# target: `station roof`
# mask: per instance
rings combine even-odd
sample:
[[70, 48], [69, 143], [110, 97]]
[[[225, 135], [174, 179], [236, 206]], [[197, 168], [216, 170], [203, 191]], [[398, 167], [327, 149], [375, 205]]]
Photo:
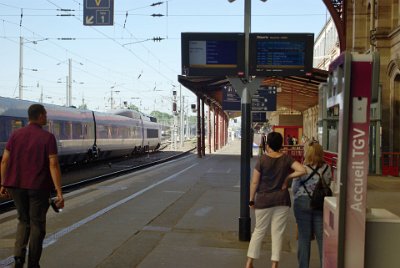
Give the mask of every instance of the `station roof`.
[[[284, 108], [302, 112], [318, 104], [318, 88], [319, 84], [327, 81], [328, 72], [320, 69], [313, 69], [312, 72], [305, 76], [274, 77], [268, 77], [263, 80], [262, 85], [275, 85], [278, 87], [277, 100], [277, 110], [286, 109]], [[178, 80], [181, 84], [208, 103], [213, 103], [222, 108], [223, 92], [224, 85], [225, 86], [231, 85], [226, 77], [190, 76], [183, 76], [179, 75]]]

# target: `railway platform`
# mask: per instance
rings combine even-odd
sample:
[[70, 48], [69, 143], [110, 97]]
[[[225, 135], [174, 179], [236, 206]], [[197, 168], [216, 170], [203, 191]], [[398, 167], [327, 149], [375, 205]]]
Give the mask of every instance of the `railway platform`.
[[[200, 159], [194, 153], [172, 163], [165, 163], [157, 167], [127, 175], [80, 190], [66, 194], [66, 206], [63, 212], [57, 214], [49, 210], [47, 234], [40, 267], [55, 267], [59, 268], [80, 267], [84, 268], [135, 267], [146, 268], [163, 267], [167, 268], [186, 267], [195, 268], [214, 267], [239, 268], [245, 266], [248, 242], [238, 241], [238, 229], [240, 182], [240, 140], [235, 140], [216, 153]], [[399, 200], [400, 178], [382, 177], [370, 177], [368, 184], [368, 206], [386, 209], [400, 216]], [[12, 267], [11, 258], [16, 223], [15, 212], [8, 212], [0, 215], [0, 267]], [[297, 267], [296, 252], [297, 248], [295, 220], [291, 210], [285, 235], [280, 267]], [[268, 234], [264, 242], [261, 258], [255, 261], [255, 267], [270, 267], [270, 237]], [[311, 268], [318, 267], [317, 249], [314, 240], [312, 243]], [[251, 165], [253, 167], [257, 158], [253, 157]], [[252, 225], [255, 219], [252, 213]]]

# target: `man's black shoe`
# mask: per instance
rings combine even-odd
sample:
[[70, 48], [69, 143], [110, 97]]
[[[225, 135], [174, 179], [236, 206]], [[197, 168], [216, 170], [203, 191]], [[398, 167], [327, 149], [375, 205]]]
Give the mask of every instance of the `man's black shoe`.
[[23, 268], [24, 262], [25, 262], [24, 258], [20, 257], [14, 257], [14, 267], [17, 268]]

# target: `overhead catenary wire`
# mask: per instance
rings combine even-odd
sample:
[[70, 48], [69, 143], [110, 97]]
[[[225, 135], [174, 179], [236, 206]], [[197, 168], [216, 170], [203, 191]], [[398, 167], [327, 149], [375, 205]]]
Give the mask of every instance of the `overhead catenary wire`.
[[[128, 48], [114, 38], [109, 36], [96, 28], [91, 27], [91, 29], [110, 40], [114, 42], [131, 53], [133, 55], [140, 61], [147, 66], [170, 82], [172, 82], [172, 80], [168, 77], [162, 73], [154, 67], [148, 64], [148, 62], [144, 60], [132, 50], [133, 49]], [[45, 0], [55, 5], [57, 8], [61, 8], [61, 7], [53, 3], [49, 0]], [[77, 17], [74, 17], [74, 18], [83, 23], [83, 20]], [[123, 29], [124, 27], [120, 25]]]
[[[75, 40], [79, 38], [62, 38], [56, 37], [52, 38], [46, 37], [46, 41], [47, 40], [54, 45], [64, 50], [68, 53], [72, 55], [78, 56], [80, 58], [84, 58], [86, 61], [91, 62], [97, 66], [97, 67], [101, 67], [115, 74], [121, 75], [125, 78], [127, 74], [120, 72], [116, 71], [110, 68], [99, 63], [82, 56], [70, 50], [59, 44], [51, 41], [53, 40], [51, 39], [64, 40], [66, 39]], [[39, 49], [28, 46], [30, 50], [32, 48], [35, 52], [57, 61], [63, 61], [58, 58], [44, 52]], [[34, 31], [24, 27], [22, 20], [20, 23], [21, 27], [20, 28], [32, 33], [33, 37], [27, 37], [33, 39], [38, 37], [45, 38]], [[154, 66], [149, 66], [155, 71], [165, 78], [170, 85], [173, 82], [170, 77], [167, 76]], [[146, 47], [148, 54], [157, 59], [158, 65], [163, 62], [150, 50]], [[80, 38], [83, 39], [106, 39], [115, 40], [116, 38], [106, 35], [102, 38]], [[69, 11], [74, 9], [66, 9], [59, 7], [56, 9], [46, 9], [47, 10], [56, 11]], [[96, 76], [96, 74], [84, 70], [80, 72], [86, 73], [91, 76]], [[160, 41], [164, 38], [159, 37], [155, 37], [150, 40], [156, 41]], [[5, 34], [5, 20], [3, 20], [3, 24], [4, 34], [3, 38], [8, 38]], [[162, 69], [171, 69], [175, 76], [177, 72], [171, 68], [167, 66], [167, 68]], [[103, 76], [97, 76], [98, 79], [105, 80]], [[131, 49], [127, 49], [131, 54], [135, 54]], [[52, 4], [58, 6], [51, 1], [46, 1]], [[148, 65], [148, 63], [142, 60], [143, 63]], [[130, 87], [125, 90], [132, 90]], [[35, 10], [33, 9], [27, 8], [27, 10]], [[121, 47], [121, 43], [117, 41], [117, 42]], [[110, 83], [113, 81], [105, 81]], [[22, 16], [25, 16], [27, 12], [23, 12], [26, 13]], [[44, 11], [45, 9], [39, 9]], [[13, 42], [16, 44], [19, 42]], [[12, 6], [15, 8], [20, 8], [16, 7]], [[40, 79], [44, 81], [44, 79]]]
[[[51, 42], [51, 41], [49, 42], [60, 48], [67, 51], [71, 54], [84, 59], [88, 62], [90, 62], [95, 65], [103, 68], [108, 71], [112, 72], [119, 75], [125, 79], [126, 75], [127, 74], [119, 72], [109, 68], [99, 63], [75, 53], [72, 51], [65, 48], [57, 43]], [[107, 80], [102, 76], [97, 75], [90, 72], [85, 71], [85, 73], [89, 74], [93, 77], [106, 81], [108, 83], [112, 83], [115, 81], [113, 80]], [[52, 56], [37, 49], [33, 49], [37, 52], [45, 56], [53, 59], [59, 62], [63, 60]], [[35, 36], [37, 36], [41, 38], [45, 38], [45, 37], [35, 33], [35, 32], [24, 26], [20, 27], [24, 29], [29, 32], [30, 32]], [[15, 23], [5, 20], [2, 21], [5, 22], [12, 24], [16, 24]], [[107, 36], [103, 39], [109, 39], [111, 38]], [[148, 86], [150, 92], [150, 85], [146, 85]], [[47, 38], [45, 39], [51, 40], [51, 38]], [[131, 89], [125, 88], [125, 90], [129, 90]], [[58, 38], [53, 38], [56, 39], [60, 39]], [[17, 43], [19, 42], [14, 42]]]
[[[133, 11], [148, 8], [152, 5], [149, 5], [138, 8], [133, 8], [115, 12], [115, 16], [125, 16], [128, 14], [128, 18], [121, 27], [123, 29], [122, 33], [129, 33], [129, 37], [125, 39], [116, 37], [111, 34], [102, 35], [96, 31], [92, 31], [100, 37], [81, 37], [77, 36], [65, 37], [49, 37], [45, 33], [46, 38], [50, 38], [48, 42], [64, 50], [69, 54], [77, 57], [93, 64], [98, 68], [102, 70], [108, 70], [111, 76], [117, 76], [126, 80], [127, 72], [122, 72], [111, 68], [101, 61], [93, 57], [91, 58], [80, 53], [76, 53], [77, 51], [72, 48], [65, 48], [69, 45], [63, 45], [51, 38], [73, 38], [75, 40], [113, 40], [115, 45], [109, 45], [113, 50], [117, 46], [126, 50], [128, 54], [132, 55], [136, 58], [135, 53], [145, 61], [144, 63], [138, 59], [137, 61], [139, 66], [141, 65], [146, 66], [155, 71], [156, 77], [160, 76], [160, 80], [165, 80], [166, 83], [176, 82], [176, 75], [181, 72], [175, 67], [171, 68], [170, 64], [161, 60], [157, 55], [157, 51], [149, 47], [145, 41], [124, 49], [123, 45], [129, 42], [137, 40], [149, 40], [151, 43], [152, 37], [138, 37], [137, 34], [133, 35], [128, 29], [132, 29], [132, 16], [136, 16], [131, 12], [140, 13], [145, 13]], [[32, 9], [26, 6], [22, 7], [24, 19], [22, 25], [29, 26], [29, 24], [26, 24], [28, 15], [41, 16], [37, 14], [46, 14], [46, 16], [51, 16], [45, 13], [47, 12], [56, 13], [61, 11], [64, 12], [70, 12], [77, 15], [82, 16], [81, 10], [83, 1], [60, 1], [52, 0], [47, 2], [56, 8], [50, 9]], [[201, 17], [203, 14], [171, 14], [171, 12], [165, 12], [170, 17], [182, 17], [186, 16], [197, 17]], [[208, 15], [208, 14], [202, 17], [218, 16], [221, 17], [244, 16], [242, 15], [216, 14]], [[43, 50], [39, 46], [38, 50], [49, 54], [54, 57], [54, 54], [48, 50]], [[86, 71], [95, 75], [99, 74], [98, 72], [94, 72], [88, 68], [83, 67]], [[139, 46], [145, 48], [147, 51], [142, 54], [138, 50]], [[107, 76], [100, 76], [101, 81], [108, 83]], [[178, 38], [171, 38], [166, 36], [164, 41], [180, 39]], [[142, 82], [143, 77], [147, 78], [146, 73], [146, 67], [142, 78], [137, 82]], [[18, 10], [22, 8], [13, 5], [12, 8]], [[143, 83], [143, 88], [149, 88], [149, 86]], [[136, 78], [138, 73], [132, 74], [130, 75]], [[116, 23], [115, 28], [120, 27], [120, 24]], [[287, 16], [292, 16], [292, 14], [284, 14]], [[129, 60], [133, 61], [131, 57], [128, 56]], [[293, 14], [293, 16], [299, 16], [299, 14]], [[259, 15], [253, 14], [254, 18]], [[117, 18], [122, 22], [121, 17]], [[125, 88], [132, 91], [132, 88]], [[153, 62], [153, 57], [157, 62]], [[96, 29], [102, 31], [104, 29]], [[161, 34], [161, 38], [165, 38]], [[112, 82], [116, 81], [112, 78]], [[12, 12], [4, 12], [7, 13], [14, 13]], [[134, 4], [135, 0], [131, 2]], [[74, 10], [72, 11], [65, 11], [67, 10]], [[148, 13], [146, 16], [150, 16]], [[311, 14], [305, 14], [308, 16]], [[64, 18], [67, 20], [70, 18]], [[146, 56], [150, 59], [149, 61]], [[56, 16], [56, 14], [51, 15]], [[152, 68], [149, 67], [150, 64]]]

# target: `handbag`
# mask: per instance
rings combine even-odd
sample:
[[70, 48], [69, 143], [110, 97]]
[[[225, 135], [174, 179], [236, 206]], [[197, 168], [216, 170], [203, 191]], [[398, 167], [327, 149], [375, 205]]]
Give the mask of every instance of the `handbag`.
[[[323, 178], [323, 175], [326, 171], [328, 167], [328, 164], [325, 168], [322, 174], [322, 177], [321, 175], [318, 171], [318, 170], [313, 169], [310, 165], [306, 165], [313, 170], [313, 171], [307, 180], [303, 181], [302, 184], [307, 193], [309, 197], [311, 202], [310, 203], [311, 208], [315, 210], [323, 210], [324, 198], [327, 196], [332, 196], [332, 192], [329, 186], [328, 186]], [[305, 182], [309, 180], [314, 174], [318, 174], [319, 178], [319, 179], [312, 194], [312, 196], [305, 186]]]

